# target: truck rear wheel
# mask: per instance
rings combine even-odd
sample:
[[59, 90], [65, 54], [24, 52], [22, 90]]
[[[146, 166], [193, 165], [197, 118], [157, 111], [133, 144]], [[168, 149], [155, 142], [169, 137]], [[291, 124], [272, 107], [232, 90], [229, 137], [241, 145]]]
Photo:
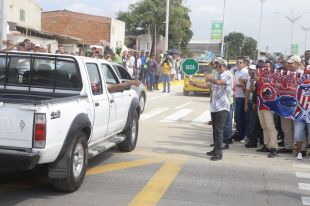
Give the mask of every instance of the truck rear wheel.
[[70, 169], [68, 177], [63, 179], [52, 179], [52, 182], [55, 188], [56, 189], [60, 191], [69, 192], [73, 192], [77, 190], [79, 188], [83, 181], [85, 176], [87, 165], [87, 151], [88, 145], [86, 135], [82, 132], [81, 132], [77, 134], [77, 135], [74, 142], [73, 141], [70, 153], [70, 158], [68, 158], [69, 169]]
[[139, 117], [137, 111], [135, 111], [131, 120], [130, 126], [126, 129], [124, 133], [125, 135], [125, 140], [117, 145], [120, 151], [126, 152], [130, 152], [134, 150], [136, 146], [138, 137], [139, 127]]

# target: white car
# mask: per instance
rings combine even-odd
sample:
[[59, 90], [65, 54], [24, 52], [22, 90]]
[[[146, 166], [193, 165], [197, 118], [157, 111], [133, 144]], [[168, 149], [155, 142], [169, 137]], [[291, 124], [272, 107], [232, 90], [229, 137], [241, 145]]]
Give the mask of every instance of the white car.
[[91, 58], [66, 55], [41, 54], [37, 53], [8, 52], [10, 53], [0, 53], [0, 153], [1, 167], [12, 167], [25, 170], [33, 168], [37, 165], [48, 164], [48, 175], [56, 189], [71, 192], [77, 190], [83, 182], [87, 166], [87, 159], [92, 157], [116, 145], [122, 151], [129, 152], [135, 149], [137, 141], [139, 128], [140, 107], [139, 98], [135, 90], [129, 89], [110, 93], [107, 88], [107, 84], [119, 84], [120, 80], [109, 62]]

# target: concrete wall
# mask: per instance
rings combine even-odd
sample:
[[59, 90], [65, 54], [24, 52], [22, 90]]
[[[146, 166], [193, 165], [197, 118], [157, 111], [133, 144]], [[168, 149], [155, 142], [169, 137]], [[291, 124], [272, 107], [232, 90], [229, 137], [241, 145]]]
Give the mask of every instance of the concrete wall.
[[57, 33], [79, 38], [82, 40], [79, 42], [86, 44], [97, 44], [101, 41], [105, 41], [110, 42], [111, 26], [111, 18], [104, 17], [91, 15], [75, 12], [64, 10], [60, 10], [58, 11], [42, 12], [42, 31]]
[[[16, 23], [21, 26], [28, 28], [30, 28], [41, 31], [41, 8], [36, 4], [34, 0], [5, 0], [6, 5], [6, 11], [7, 21]], [[20, 10], [24, 10], [25, 12], [25, 19], [23, 22], [20, 18]]]
[[114, 49], [117, 47], [122, 47], [124, 45], [125, 41], [125, 22], [116, 19], [112, 19], [111, 24], [110, 44], [110, 47]]

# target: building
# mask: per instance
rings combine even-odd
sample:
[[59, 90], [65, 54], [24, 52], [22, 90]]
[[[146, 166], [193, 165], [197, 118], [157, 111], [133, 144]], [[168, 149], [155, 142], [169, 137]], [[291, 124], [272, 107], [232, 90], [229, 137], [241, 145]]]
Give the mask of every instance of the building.
[[24, 0], [21, 4], [21, 0], [0, 0], [1, 12], [1, 40], [5, 40], [9, 39], [15, 42], [21, 42], [25, 39], [29, 39], [35, 44], [39, 44], [43, 47], [48, 49], [49, 52], [54, 52], [58, 49], [58, 45], [61, 44], [65, 45], [68, 53], [74, 53], [79, 51], [79, 48], [77, 46], [80, 39], [73, 37], [49, 32], [45, 32], [41, 31], [41, 16], [42, 10], [38, 4], [33, 0]]
[[197, 41], [190, 41], [187, 46], [187, 47], [191, 53], [192, 52], [195, 56], [197, 55], [204, 54], [202, 53], [209, 52], [213, 53], [217, 56], [220, 56], [221, 50], [221, 44], [217, 42], [218, 43], [213, 42]]
[[84, 45], [109, 44], [111, 48], [120, 47], [124, 45], [125, 37], [125, 23], [121, 21], [111, 18], [86, 14], [64, 10], [58, 10], [54, 11], [42, 12], [42, 30], [46, 32], [50, 32], [57, 33], [69, 36], [74, 36], [80, 38], [80, 44]]

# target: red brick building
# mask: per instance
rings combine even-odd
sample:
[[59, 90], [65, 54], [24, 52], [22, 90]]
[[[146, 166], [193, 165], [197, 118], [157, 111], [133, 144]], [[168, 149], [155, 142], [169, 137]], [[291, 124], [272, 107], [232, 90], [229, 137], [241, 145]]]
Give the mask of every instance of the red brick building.
[[110, 42], [111, 40], [111, 29], [112, 19], [107, 17], [96, 16], [92, 15], [75, 12], [70, 11], [66, 10], [60, 10], [54, 11], [42, 12], [42, 31], [51, 32], [71, 36], [77, 37], [81, 39], [80, 44], [97, 44], [101, 41], [105, 41]]

